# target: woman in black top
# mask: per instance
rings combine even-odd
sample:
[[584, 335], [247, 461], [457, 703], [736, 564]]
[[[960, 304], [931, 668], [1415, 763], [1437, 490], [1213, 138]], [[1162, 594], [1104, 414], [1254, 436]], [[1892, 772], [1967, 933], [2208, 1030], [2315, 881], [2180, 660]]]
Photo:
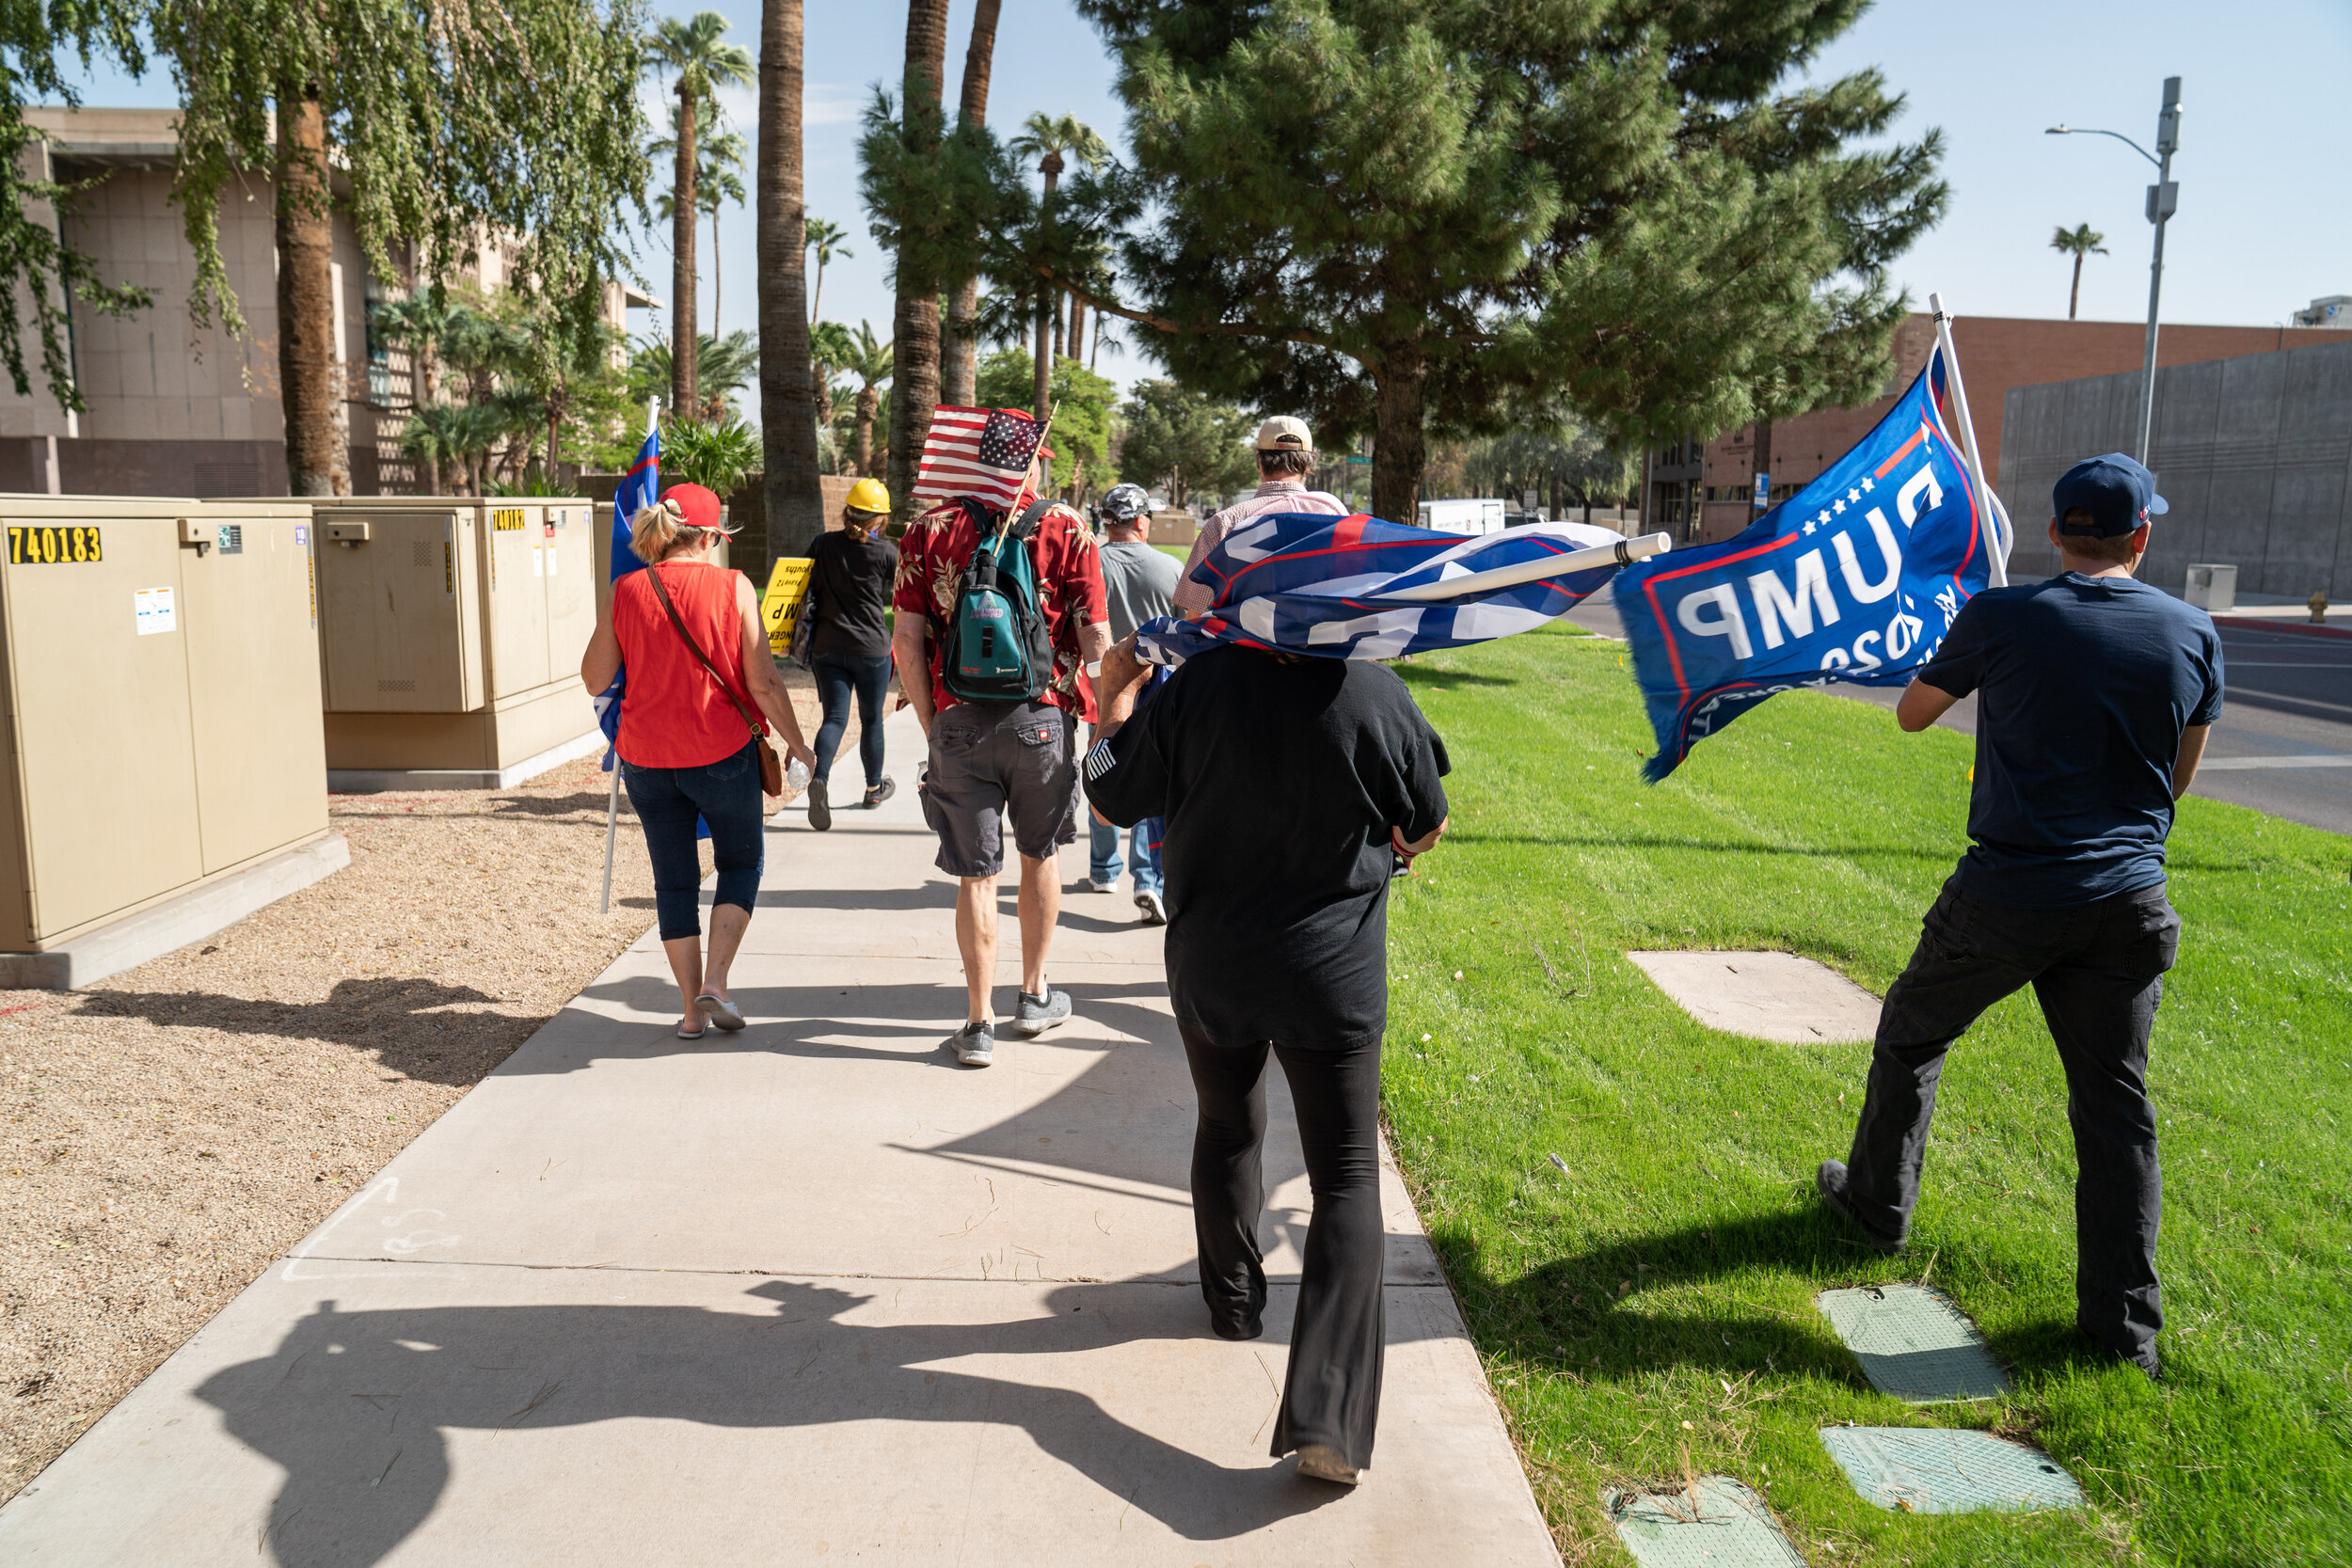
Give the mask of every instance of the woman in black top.
[[811, 586], [816, 607], [809, 644], [810, 660], [824, 715], [814, 746], [816, 766], [806, 800], [810, 827], [822, 832], [831, 826], [828, 775], [847, 724], [852, 693], [856, 699], [861, 728], [860, 750], [866, 785], [862, 805], [873, 810], [895, 792], [895, 783], [884, 775], [883, 702], [891, 673], [890, 633], [885, 618], [899, 556], [897, 546], [878, 532], [890, 512], [889, 493], [879, 481], [868, 478], [852, 486], [840, 531], [824, 534], [814, 546]]

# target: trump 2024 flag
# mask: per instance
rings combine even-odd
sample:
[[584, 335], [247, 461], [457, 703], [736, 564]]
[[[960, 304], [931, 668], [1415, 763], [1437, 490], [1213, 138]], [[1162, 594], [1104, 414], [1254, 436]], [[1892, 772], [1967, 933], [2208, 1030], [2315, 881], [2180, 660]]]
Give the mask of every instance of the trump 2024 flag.
[[1225, 537], [1194, 570], [1193, 580], [1212, 587], [1216, 595], [1211, 610], [1197, 622], [1165, 617], [1137, 628], [1136, 657], [1168, 667], [1217, 644], [1230, 643], [1333, 658], [1382, 659], [1497, 640], [1555, 620], [1620, 570], [1613, 562], [1519, 585], [1483, 590], [1435, 603], [1394, 598], [1393, 592], [1621, 541], [1614, 531], [1576, 523], [1537, 524], [1470, 538], [1370, 517], [1280, 514], [1253, 518]]
[[1614, 593], [1660, 750], [1644, 767], [1651, 783], [1675, 771], [1695, 745], [1776, 692], [1839, 680], [1880, 686], [1905, 684], [1936, 652], [1963, 604], [1984, 587], [2007, 531], [1994, 499], [1978, 496], [1942, 413], [1945, 371], [1941, 350], [1877, 427], [1818, 478], [1728, 541], [1636, 562], [1617, 577]]

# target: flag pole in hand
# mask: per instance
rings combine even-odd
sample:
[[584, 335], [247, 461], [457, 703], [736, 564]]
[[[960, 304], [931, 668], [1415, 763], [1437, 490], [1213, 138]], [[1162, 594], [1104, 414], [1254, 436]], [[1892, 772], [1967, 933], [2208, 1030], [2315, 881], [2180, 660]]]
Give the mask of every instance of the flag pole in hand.
[[[617, 806], [620, 790], [620, 775], [616, 738], [612, 748], [613, 754], [607, 757], [611, 777], [609, 791], [607, 830], [602, 885], [599, 907], [600, 914], [610, 912], [617, 822]], [[648, 399], [648, 436], [658, 432], [659, 396]], [[606, 599], [606, 613], [610, 614], [610, 595]], [[617, 736], [617, 722], [614, 733]]]
[[2006, 562], [2014, 541], [2005, 514], [1986, 483], [1950, 327], [1950, 318], [1944, 308], [1940, 293], [1931, 293], [1929, 300], [1940, 347], [1952, 389], [1964, 459], [1990, 524], [1994, 546], [1987, 552], [1991, 568], [1989, 586], [2007, 585]]

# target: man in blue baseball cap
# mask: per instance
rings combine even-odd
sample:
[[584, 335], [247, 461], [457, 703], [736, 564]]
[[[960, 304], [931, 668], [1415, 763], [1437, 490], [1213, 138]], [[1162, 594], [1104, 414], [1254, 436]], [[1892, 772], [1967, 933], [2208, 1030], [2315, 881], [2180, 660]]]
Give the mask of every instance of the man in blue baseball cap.
[[2166, 896], [2164, 857], [2176, 800], [2188, 788], [2223, 697], [2220, 641], [2206, 613], [2135, 579], [2155, 517], [2168, 510], [2146, 467], [2113, 452], [2078, 463], [2056, 483], [2049, 534], [2063, 569], [2055, 578], [1980, 592], [1961, 611], [1940, 649], [1902, 694], [1896, 715], [1904, 731], [1921, 731], [1969, 692], [1980, 694], [1967, 851], [1925, 920], [1922, 941], [1883, 1006], [1863, 1108], [1848, 1161], [1824, 1161], [1816, 1176], [1819, 1196], [1884, 1253], [1901, 1249], [1911, 1226], [1943, 1058], [1950, 1045], [1993, 1004], [2030, 984], [2062, 1058], [2077, 1161], [2077, 1326], [2096, 1345], [2154, 1374], [2161, 1313], [2154, 1260], [2161, 1201], [2155, 1118], [2145, 1085], [2153, 1020], [2179, 943], [2180, 921]]

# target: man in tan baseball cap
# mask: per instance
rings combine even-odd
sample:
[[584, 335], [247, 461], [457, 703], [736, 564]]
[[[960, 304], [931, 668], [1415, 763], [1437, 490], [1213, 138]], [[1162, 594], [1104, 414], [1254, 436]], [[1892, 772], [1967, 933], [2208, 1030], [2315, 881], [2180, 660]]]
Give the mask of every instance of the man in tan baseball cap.
[[1252, 496], [1213, 515], [1203, 526], [1186, 562], [1171, 602], [1178, 615], [1196, 619], [1207, 611], [1214, 598], [1213, 589], [1191, 580], [1192, 572], [1233, 529], [1258, 516], [1275, 514], [1346, 515], [1348, 507], [1334, 495], [1307, 489], [1304, 478], [1315, 466], [1311, 436], [1308, 425], [1298, 418], [1278, 415], [1263, 420], [1255, 441], [1261, 482]]

